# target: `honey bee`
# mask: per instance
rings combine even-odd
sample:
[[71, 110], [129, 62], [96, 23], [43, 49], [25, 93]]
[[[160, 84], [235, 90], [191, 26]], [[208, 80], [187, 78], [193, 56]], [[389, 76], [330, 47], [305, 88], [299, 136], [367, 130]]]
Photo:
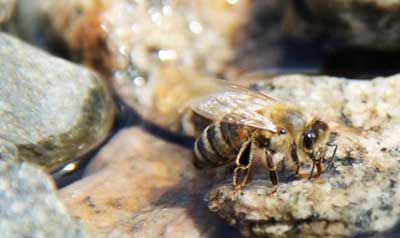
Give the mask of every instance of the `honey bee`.
[[338, 146], [327, 143], [330, 132], [327, 123], [317, 118], [308, 118], [301, 108], [293, 104], [279, 101], [261, 93], [231, 85], [227, 90], [214, 93], [194, 101], [190, 105], [193, 112], [213, 122], [207, 126], [196, 141], [194, 146], [195, 166], [199, 168], [223, 166], [235, 160], [236, 166], [234, 170], [233, 181], [234, 191], [241, 190], [248, 180], [255, 155], [257, 150], [261, 150], [262, 159], [266, 162], [269, 172], [269, 176], [273, 185], [272, 193], [276, 193], [278, 186], [278, 178], [277, 167], [274, 161], [274, 155], [279, 152], [294, 160], [296, 174], [299, 174], [300, 164], [299, 158], [308, 158], [313, 162], [309, 177], [313, 177], [314, 170], [316, 167], [316, 177], [320, 177], [322, 169], [321, 164], [327, 151], [328, 146], [335, 146], [331, 159], [333, 160]]

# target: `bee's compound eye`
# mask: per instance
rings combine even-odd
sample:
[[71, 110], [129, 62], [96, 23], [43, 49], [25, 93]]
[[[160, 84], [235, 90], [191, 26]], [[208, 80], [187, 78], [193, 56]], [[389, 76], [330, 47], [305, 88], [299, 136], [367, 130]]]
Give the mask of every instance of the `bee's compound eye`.
[[316, 136], [314, 132], [310, 131], [309, 131], [305, 133], [303, 139], [303, 144], [306, 149], [311, 150], [313, 146], [314, 142], [316, 138]]

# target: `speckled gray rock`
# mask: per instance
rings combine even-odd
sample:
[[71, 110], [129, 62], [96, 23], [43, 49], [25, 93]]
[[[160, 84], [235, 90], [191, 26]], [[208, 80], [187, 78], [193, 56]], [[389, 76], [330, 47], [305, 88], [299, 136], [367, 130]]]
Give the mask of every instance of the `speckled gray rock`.
[[[337, 78], [298, 76], [286, 76], [258, 82], [251, 86], [280, 99], [294, 102], [304, 107], [307, 112], [316, 114], [329, 123], [332, 131], [331, 141], [339, 146], [337, 156], [332, 169], [325, 171], [319, 179], [309, 180], [283, 176], [277, 195], [269, 196], [271, 184], [266, 180], [265, 170], [260, 174], [255, 173], [255, 179], [234, 197], [230, 183], [218, 186], [208, 194], [209, 208], [224, 218], [231, 224], [239, 228], [245, 237], [351, 237], [355, 235], [361, 236], [375, 232], [391, 231], [400, 221], [400, 175], [400, 136], [400, 111], [398, 106], [400, 101], [400, 74], [387, 78], [379, 78], [369, 81], [346, 80]], [[291, 171], [287, 171], [281, 175], [288, 175]]]
[[0, 29], [3, 24], [7, 23], [8, 20], [13, 16], [16, 2], [15, 0], [0, 0]]
[[293, 7], [293, 11], [288, 10], [287, 21], [288, 28], [290, 32], [307, 36], [313, 35], [318, 38], [329, 39], [336, 45], [345, 46], [358, 46], [376, 49], [400, 49], [400, 36], [399, 32], [400, 28], [400, 0], [328, 0], [324, 1], [318, 0], [291, 0]]
[[74, 238], [79, 238], [84, 237], [84, 232], [81, 225], [68, 214], [65, 208], [58, 198], [53, 182], [41, 169], [26, 162], [19, 162], [11, 161], [9, 162], [0, 162], [0, 229], [2, 238], [41, 237]]
[[0, 136], [9, 143], [13, 144], [17, 147], [19, 158], [29, 160], [44, 166], [49, 170], [53, 170], [63, 164], [80, 156], [101, 142], [108, 134], [113, 122], [115, 108], [111, 96], [104, 82], [97, 75], [86, 69], [48, 55], [5, 34], [0, 32]]

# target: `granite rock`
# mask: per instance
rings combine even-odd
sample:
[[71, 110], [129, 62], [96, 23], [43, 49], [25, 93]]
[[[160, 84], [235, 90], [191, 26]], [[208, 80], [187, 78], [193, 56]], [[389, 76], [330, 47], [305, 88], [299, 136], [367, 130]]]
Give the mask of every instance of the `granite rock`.
[[[254, 83], [251, 87], [283, 100], [294, 102], [303, 107], [307, 113], [318, 115], [330, 125], [332, 132], [330, 140], [338, 145], [338, 151], [332, 168], [325, 170], [320, 178], [311, 180], [282, 176], [278, 192], [274, 196], [270, 196], [271, 184], [266, 178], [266, 172], [256, 172], [253, 181], [239, 194], [233, 195], [231, 184], [221, 184], [208, 193], [209, 208], [241, 230], [242, 235], [246, 237], [352, 237], [357, 235], [362, 237], [371, 234], [390, 231], [399, 223], [400, 211], [399, 200], [400, 192], [399, 179], [400, 159], [399, 154], [400, 112], [397, 106], [399, 102], [400, 76], [396, 75], [388, 78], [379, 78], [369, 81], [346, 80], [341, 78], [298, 76], [284, 76]], [[285, 171], [282, 175], [288, 174], [292, 171]]]
[[1, 73], [0, 78], [0, 135], [6, 147], [16, 147], [19, 159], [28, 160], [43, 166], [49, 171], [53, 171], [68, 162], [76, 159], [100, 143], [108, 134], [113, 123], [115, 107], [110, 93], [106, 85], [99, 76], [84, 68], [46, 54], [6, 34], [0, 33], [0, 69]]
[[0, 164], [0, 223], [1, 237], [6, 238], [35, 237], [81, 238], [85, 237], [83, 227], [74, 219], [68, 214], [64, 206], [59, 199], [52, 179], [40, 168], [26, 162], [9, 161], [5, 162], [3, 160]]
[[[89, 237], [186, 237], [211, 237], [220, 234], [222, 235], [217, 237], [234, 237], [237, 233], [225, 225], [218, 218], [209, 212], [203, 198], [212, 179], [208, 179], [212, 174], [205, 176], [198, 173], [192, 163], [192, 154], [191, 150], [166, 142], [151, 135], [139, 128], [128, 128], [121, 131], [113, 138], [109, 144], [102, 148], [99, 154], [89, 166], [84, 178], [64, 188], [60, 192], [61, 198], [75, 216], [80, 218], [84, 224]], [[222, 236], [223, 232], [227, 233]]]

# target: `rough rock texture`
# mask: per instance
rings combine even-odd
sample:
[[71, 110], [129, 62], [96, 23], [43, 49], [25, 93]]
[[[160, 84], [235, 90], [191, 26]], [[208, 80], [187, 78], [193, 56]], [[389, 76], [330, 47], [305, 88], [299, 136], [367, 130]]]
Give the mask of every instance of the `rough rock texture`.
[[271, 185], [264, 180], [254, 179], [241, 193], [234, 196], [230, 184], [222, 185], [215, 188], [208, 194], [209, 208], [224, 218], [231, 224], [239, 228], [245, 237], [351, 237], [357, 234], [361, 237], [374, 232], [391, 231], [400, 221], [400, 187], [399, 183], [400, 155], [399, 127], [400, 115], [399, 104], [400, 76], [396, 75], [388, 78], [378, 78], [371, 81], [359, 81], [325, 77], [287, 76], [256, 82], [252, 87], [283, 100], [294, 102], [302, 106], [311, 114], [318, 115], [330, 124], [332, 131], [331, 142], [338, 144], [339, 148], [333, 168], [323, 172], [322, 177], [310, 181], [306, 179], [288, 179], [283, 177], [276, 196], [269, 196]]
[[15, 0], [0, 0], [0, 27], [8, 21], [12, 16], [14, 12], [15, 6]]
[[7, 142], [6, 146], [11, 143], [17, 147], [19, 158], [35, 162], [44, 166], [49, 170], [53, 170], [65, 163], [77, 158], [100, 143], [107, 135], [112, 125], [115, 111], [113, 102], [110, 93], [101, 78], [86, 69], [48, 55], [19, 41], [5, 34], [0, 33], [0, 94], [0, 137]]
[[0, 223], [1, 237], [6, 238], [37, 237], [79, 238], [85, 236], [81, 225], [76, 222], [68, 213], [56, 194], [54, 185], [52, 181], [41, 169], [26, 162], [19, 162], [12, 161], [8, 162], [0, 162]]
[[329, 38], [333, 44], [344, 46], [358, 46], [376, 49], [382, 49], [387, 50], [400, 48], [399, 42], [400, 38], [399, 29], [400, 31], [400, 1], [396, 0], [329, 0], [325, 1], [315, 0], [291, 0], [293, 10], [287, 12], [287, 24], [289, 32], [302, 35], [308, 37], [312, 35], [317, 38], [326, 40]]
[[86, 177], [66, 187], [61, 190], [61, 197], [72, 213], [83, 221], [89, 237], [97, 238], [106, 237], [199, 237], [233, 237], [237, 234], [221, 223], [216, 216], [210, 214], [202, 197], [206, 192], [204, 182], [211, 181], [198, 174], [192, 164], [192, 155], [191, 151], [156, 138], [137, 128], [129, 128], [119, 132], [107, 146], [103, 148], [87, 170]]

